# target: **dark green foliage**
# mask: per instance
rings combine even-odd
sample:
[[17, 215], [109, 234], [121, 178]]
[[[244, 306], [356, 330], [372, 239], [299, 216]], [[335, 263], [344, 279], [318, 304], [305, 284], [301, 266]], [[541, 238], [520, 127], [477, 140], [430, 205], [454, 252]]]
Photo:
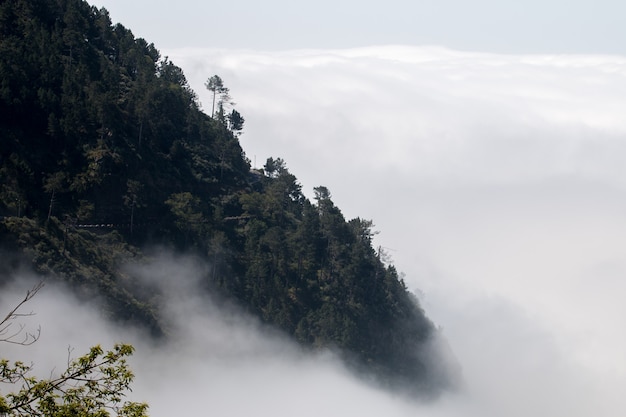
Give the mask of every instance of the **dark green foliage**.
[[[81, 201], [91, 201], [94, 207], [89, 222], [128, 224], [133, 216], [133, 236], [137, 239], [148, 234], [138, 226], [153, 223], [149, 235], [161, 234], [161, 225], [154, 223], [169, 212], [165, 202], [171, 194], [188, 191], [198, 195], [215, 197], [232, 192], [246, 182], [249, 167], [236, 140], [228, 129], [200, 112], [193, 92], [189, 87], [182, 71], [166, 58], [162, 60], [154, 46], [134, 37], [131, 32], [120, 25], [112, 25], [105, 9], [99, 10], [79, 0], [33, 2], [10, 0], [0, 4], [0, 81], [0, 132], [2, 139], [0, 174], [2, 178], [0, 214], [15, 214], [19, 200], [23, 202], [21, 215], [48, 217], [48, 213], [58, 217], [77, 216]], [[138, 185], [133, 189], [141, 190], [143, 205], [127, 201], [128, 180]]]
[[219, 76], [211, 77], [206, 85], [220, 100], [215, 118], [202, 113], [181, 69], [159, 54], [156, 48], [120, 25], [112, 25], [108, 13], [79, 0], [7, 0], [0, 3], [0, 217], [0, 244], [28, 255], [39, 272], [62, 277], [83, 294], [98, 294], [107, 300], [109, 314], [119, 320], [141, 322], [157, 334], [164, 332], [154, 305], [136, 281], [118, 270], [120, 264], [140, 254], [140, 246], [155, 243], [198, 254], [210, 264], [205, 281], [208, 287], [227, 295], [268, 323], [274, 324], [306, 346], [338, 348], [355, 364], [389, 380], [423, 384], [428, 364], [417, 353], [421, 346], [435, 330], [392, 266], [384, 264], [372, 246], [373, 222], [357, 218], [347, 222], [325, 186], [315, 188], [315, 204], [303, 196], [300, 185], [281, 158], [268, 159], [263, 172], [252, 171], [237, 139], [245, 119], [235, 110], [224, 116], [223, 102], [228, 92]]
[[265, 167], [269, 176], [262, 178], [262, 191], [243, 194], [240, 199], [246, 221], [241, 224], [241, 233], [245, 239], [242, 266], [245, 272], [243, 296], [248, 306], [267, 321], [279, 325], [306, 345], [321, 347], [336, 347], [353, 355], [352, 359], [357, 366], [363, 365], [392, 382], [399, 379], [409, 383], [425, 383], [422, 379], [428, 366], [418, 355], [417, 347], [425, 343], [434, 331], [432, 323], [425, 317], [416, 300], [408, 291], [393, 266], [386, 266], [372, 247], [373, 222], [358, 218], [346, 222], [341, 212], [333, 203], [326, 187], [315, 188], [317, 202], [315, 206], [301, 194], [300, 186], [280, 158], [276, 160], [270, 158]]

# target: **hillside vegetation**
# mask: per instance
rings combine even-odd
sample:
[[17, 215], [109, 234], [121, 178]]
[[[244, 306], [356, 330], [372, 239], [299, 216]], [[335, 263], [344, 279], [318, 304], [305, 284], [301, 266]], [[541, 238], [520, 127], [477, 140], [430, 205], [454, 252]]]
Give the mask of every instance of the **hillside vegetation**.
[[276, 326], [306, 347], [338, 349], [352, 366], [393, 385], [409, 385], [417, 392], [435, 392], [451, 383], [424, 351], [427, 343], [437, 332], [392, 265], [385, 264], [372, 245], [372, 222], [358, 218], [346, 220], [325, 186], [316, 187], [314, 202], [304, 196], [299, 183], [281, 158], [269, 158], [262, 170], [252, 170], [237, 138], [245, 120], [229, 103], [226, 89], [207, 83], [218, 99], [210, 115], [203, 113], [180, 68], [158, 52], [154, 45], [135, 37], [128, 28], [111, 22], [108, 12], [80, 0], [8, 0], [0, 4], [0, 237], [7, 261], [1, 267], [5, 281], [16, 264], [7, 260], [26, 258], [38, 272], [67, 282], [80, 294], [105, 298], [105, 311], [112, 319], [147, 326], [156, 337], [167, 337], [167, 329], [159, 315], [158, 302], [146, 296], [139, 281], [119, 267], [131, 259], [140, 259], [146, 247], [157, 245], [198, 256], [210, 265], [203, 279], [207, 291], [221, 293], [267, 323]]

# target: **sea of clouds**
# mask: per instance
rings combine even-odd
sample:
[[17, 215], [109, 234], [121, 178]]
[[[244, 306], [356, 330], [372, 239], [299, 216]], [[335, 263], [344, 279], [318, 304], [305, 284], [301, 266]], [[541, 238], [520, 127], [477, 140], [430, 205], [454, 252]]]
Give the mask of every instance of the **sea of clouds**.
[[469, 390], [502, 406], [500, 415], [556, 413], [615, 415], [626, 408], [618, 389], [626, 377], [626, 334], [619, 325], [626, 312], [621, 296], [626, 291], [626, 166], [623, 162], [626, 145], [626, 57], [605, 55], [504, 55], [462, 52], [436, 47], [385, 46], [340, 50], [301, 50], [274, 52], [182, 49], [165, 52], [183, 68], [202, 103], [211, 103], [202, 82], [213, 73], [223, 78], [247, 123], [241, 139], [245, 152], [258, 168], [268, 156], [283, 156], [309, 196], [314, 185], [327, 185], [345, 216], [371, 218], [380, 232], [375, 242], [387, 249], [412, 289], [420, 293], [427, 312], [443, 329], [466, 372]]
[[[240, 143], [255, 167], [262, 167], [267, 157], [283, 157], [310, 197], [314, 186], [326, 185], [346, 217], [372, 218], [379, 232], [374, 242], [388, 253], [445, 337], [463, 368], [464, 391], [444, 396], [435, 404], [421, 405], [354, 380], [330, 355], [310, 357], [251, 319], [207, 304], [181, 288], [167, 308], [181, 333], [171, 345], [157, 349], [100, 321], [95, 313], [78, 314], [64, 296], [40, 294], [32, 306], [44, 319], [42, 341], [30, 348], [64, 361], [69, 343], [78, 348], [128, 337], [138, 345], [134, 363], [138, 382], [133, 396], [150, 402], [153, 417], [183, 412], [235, 416], [246, 415], [481, 416], [614, 416], [626, 414], [626, 359], [625, 304], [622, 299], [626, 291], [626, 120], [626, 56], [497, 55], [460, 52], [441, 48], [392, 46], [339, 50], [258, 51], [189, 49], [162, 51], [183, 69], [207, 112], [212, 99], [202, 84], [213, 74], [220, 74], [246, 121]], [[146, 270], [145, 277], [184, 276], [176, 282], [193, 282], [198, 266], [188, 260], [170, 260], [171, 271], [161, 265]]]

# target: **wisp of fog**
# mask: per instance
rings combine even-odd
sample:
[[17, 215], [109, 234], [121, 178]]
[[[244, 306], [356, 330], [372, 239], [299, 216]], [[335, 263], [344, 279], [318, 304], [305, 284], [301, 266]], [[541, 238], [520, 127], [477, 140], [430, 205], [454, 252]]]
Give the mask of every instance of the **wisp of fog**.
[[[139, 265], [125, 265], [126, 271], [162, 297], [160, 313], [167, 323], [168, 337], [166, 341], [154, 341], [142, 329], [122, 328], [104, 319], [99, 300], [81, 301], [72, 294], [72, 290], [57, 282], [49, 282], [25, 307], [34, 314], [21, 318], [25, 333], [31, 327], [41, 326], [42, 332], [38, 341], [30, 346], [8, 345], [3, 347], [3, 357], [35, 364], [35, 373], [42, 378], [61, 371], [69, 358], [84, 354], [91, 345], [100, 344], [105, 348], [119, 342], [131, 343], [137, 348], [131, 364], [136, 376], [131, 396], [133, 400], [149, 402], [151, 416], [163, 416], [184, 413], [215, 415], [291, 415], [295, 412], [303, 416], [353, 414], [375, 415], [390, 412], [394, 415], [408, 415], [417, 403], [377, 388], [371, 382], [361, 381], [344, 367], [339, 359], [328, 351], [305, 351], [279, 332], [262, 324], [225, 300], [214, 300], [201, 287], [202, 263], [194, 259], [160, 253], [157, 260]], [[0, 305], [6, 308], [16, 304], [39, 278], [32, 276], [17, 276], [0, 297]]]

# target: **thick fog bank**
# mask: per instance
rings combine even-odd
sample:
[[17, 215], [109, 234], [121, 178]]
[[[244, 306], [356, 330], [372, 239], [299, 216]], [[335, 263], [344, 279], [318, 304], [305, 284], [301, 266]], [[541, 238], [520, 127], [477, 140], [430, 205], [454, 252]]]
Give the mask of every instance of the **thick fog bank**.
[[420, 292], [425, 309], [442, 330], [462, 365], [469, 399], [461, 415], [531, 415], [610, 416], [626, 414], [626, 402], [619, 388], [626, 385], [626, 333], [621, 330], [626, 307], [620, 297], [626, 292], [626, 166], [622, 161], [626, 148], [626, 57], [605, 55], [503, 55], [460, 52], [442, 48], [392, 46], [337, 50], [306, 50], [273, 52], [230, 50], [171, 50], [167, 54], [185, 70], [191, 84], [205, 105], [210, 97], [202, 84], [210, 74], [221, 74], [247, 122], [241, 140], [248, 157], [261, 167], [268, 156], [282, 156], [309, 194], [315, 185], [327, 185], [346, 216], [372, 219], [379, 230], [375, 243], [386, 249], [412, 289]]
[[[444, 395], [436, 401], [426, 404], [410, 400], [405, 395], [388, 392], [356, 378], [330, 352], [306, 353], [280, 334], [269, 329], [225, 303], [215, 303], [198, 291], [197, 281], [202, 273], [201, 263], [188, 259], [161, 256], [161, 261], [128, 267], [128, 272], [149, 284], [162, 300], [161, 311], [169, 324], [169, 342], [156, 344], [136, 329], [118, 327], [105, 321], [98, 312], [97, 300], [86, 303], [73, 297], [63, 286], [50, 283], [24, 307], [36, 315], [22, 318], [27, 330], [42, 326], [41, 340], [31, 346], [2, 345], [2, 357], [35, 362], [37, 374], [47, 376], [51, 371], [62, 369], [68, 358], [68, 347], [72, 356], [80, 355], [92, 345], [112, 346], [115, 342], [130, 342], [138, 349], [130, 361], [136, 376], [131, 399], [149, 402], [151, 416], [165, 416], [182, 412], [238, 416], [247, 415], [287, 416], [296, 413], [302, 416], [336, 415], [393, 416], [418, 415], [431, 416], [517, 416], [559, 414], [566, 412], [572, 416], [587, 416], [605, 401], [611, 399], [611, 392], [595, 385], [595, 375], [563, 354], [547, 326], [524, 314], [522, 309], [502, 299], [475, 294], [466, 289], [449, 289], [443, 294], [431, 293], [426, 298], [426, 307], [448, 323], [444, 334], [451, 336], [452, 346], [463, 367], [465, 383], [459, 392]], [[5, 310], [19, 301], [36, 277], [23, 277], [0, 294], [0, 306]]]
[[[613, 56], [507, 56], [464, 53], [434, 48], [381, 47], [339, 51], [292, 51], [271, 53], [238, 51], [166, 51], [184, 71], [205, 105], [210, 102], [202, 83], [214, 73], [222, 76], [246, 122], [241, 140], [248, 156], [260, 167], [268, 156], [283, 157], [308, 194], [317, 185], [327, 185], [345, 216], [372, 219], [380, 232], [374, 244], [383, 246], [442, 332], [463, 369], [464, 390], [423, 406], [357, 381], [331, 356], [311, 357], [233, 310], [219, 311], [188, 291], [176, 292], [195, 279], [197, 264], [183, 262], [147, 267], [145, 276], [174, 284], [164, 304], [177, 330], [171, 344], [158, 349], [128, 331], [102, 323], [96, 314], [48, 287], [29, 307], [40, 314], [28, 320], [43, 325], [41, 342], [19, 352], [51, 366], [65, 363], [68, 343], [79, 353], [92, 344], [125, 340], [138, 346], [133, 363], [137, 377], [133, 398], [150, 402], [153, 417], [175, 414], [290, 416], [328, 415], [473, 417], [560, 416], [577, 417], [626, 415], [626, 333], [624, 329], [626, 282], [626, 166], [622, 159], [626, 148], [626, 58]], [[2, 292], [0, 307], [21, 296]], [[12, 347], [2, 346], [3, 357], [19, 353]]]

